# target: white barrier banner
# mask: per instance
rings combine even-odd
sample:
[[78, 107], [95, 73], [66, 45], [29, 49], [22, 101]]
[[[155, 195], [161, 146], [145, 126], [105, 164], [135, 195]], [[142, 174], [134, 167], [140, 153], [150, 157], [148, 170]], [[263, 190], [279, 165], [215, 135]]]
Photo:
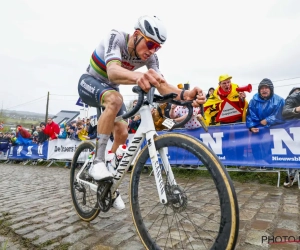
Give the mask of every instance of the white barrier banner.
[[7, 160], [8, 158], [8, 154], [9, 150], [5, 153], [1, 151], [0, 152], [0, 160]]
[[[84, 142], [83, 141], [79, 141], [68, 139], [55, 139], [57, 140], [53, 140], [49, 141], [48, 146], [48, 160], [72, 160], [74, 154], [76, 150], [80, 143]], [[86, 156], [85, 154], [81, 154], [79, 160], [83, 160], [87, 159], [89, 152], [86, 152]], [[111, 149], [112, 145], [112, 141], [110, 140], [109, 140], [107, 145], [106, 152]], [[132, 134], [129, 134], [128, 139], [130, 140], [133, 136]], [[95, 140], [91, 140], [91, 142], [95, 143], [97, 141]], [[132, 161], [135, 162], [135, 159]]]
[[77, 148], [82, 141], [78, 141], [69, 139], [55, 139], [57, 140], [53, 140], [49, 141], [48, 148], [48, 160], [52, 159], [63, 160], [72, 160], [74, 154]]

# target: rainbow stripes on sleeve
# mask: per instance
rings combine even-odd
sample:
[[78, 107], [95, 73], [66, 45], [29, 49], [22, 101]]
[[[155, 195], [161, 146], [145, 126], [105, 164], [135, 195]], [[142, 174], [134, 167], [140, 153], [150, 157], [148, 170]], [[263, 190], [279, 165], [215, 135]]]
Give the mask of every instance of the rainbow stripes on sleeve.
[[96, 50], [95, 50], [92, 55], [90, 60], [90, 64], [95, 71], [100, 75], [106, 78], [108, 78], [106, 70], [106, 66], [104, 61], [99, 57], [98, 56], [96, 52]]
[[[95, 50], [92, 55], [90, 60], [90, 64], [95, 71], [100, 75], [106, 78], [108, 78], [106, 69], [106, 65], [104, 61], [97, 55], [96, 50]], [[121, 65], [119, 58], [112, 58], [106, 63], [109, 64], [111, 62], [119, 62]]]

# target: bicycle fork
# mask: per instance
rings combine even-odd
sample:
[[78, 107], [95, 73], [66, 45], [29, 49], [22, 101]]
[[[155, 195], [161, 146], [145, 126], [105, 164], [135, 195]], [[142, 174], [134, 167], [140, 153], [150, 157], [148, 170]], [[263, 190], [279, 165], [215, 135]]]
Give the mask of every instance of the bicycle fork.
[[[151, 136], [146, 136], [147, 140], [147, 144], [151, 161], [155, 178], [157, 190], [158, 191], [159, 199], [162, 204], [166, 204], [168, 203], [167, 196], [165, 188], [165, 184], [162, 177], [162, 170], [160, 166], [159, 160], [154, 142], [154, 138], [153, 135], [149, 135]], [[167, 148], [163, 148], [158, 151], [161, 159], [162, 164], [165, 170], [167, 176], [168, 182], [172, 184], [176, 184], [172, 170], [167, 156], [166, 149]]]

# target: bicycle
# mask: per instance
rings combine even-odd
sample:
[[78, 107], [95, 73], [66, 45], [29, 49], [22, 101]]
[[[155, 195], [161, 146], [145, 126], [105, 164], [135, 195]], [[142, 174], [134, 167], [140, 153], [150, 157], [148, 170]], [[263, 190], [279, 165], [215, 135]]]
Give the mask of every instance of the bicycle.
[[[177, 94], [170, 94], [163, 96], [147, 94], [145, 99], [145, 93], [136, 85], [132, 91], [138, 94], [138, 103], [132, 110], [121, 116], [116, 118], [116, 121], [129, 118], [139, 110], [141, 115], [141, 124], [129, 143], [127, 150], [117, 168], [114, 177], [106, 180], [94, 181], [88, 174], [88, 170], [92, 163], [95, 147], [94, 143], [87, 141], [82, 142], [78, 147], [71, 162], [70, 180], [72, 200], [77, 213], [82, 220], [91, 221], [97, 217], [100, 212], [108, 212], [112, 205], [113, 194], [119, 186], [132, 162], [144, 141], [146, 145], [142, 148], [134, 163], [130, 177], [130, 205], [133, 221], [141, 241], [146, 249], [234, 249], [237, 240], [239, 225], [239, 215], [237, 199], [233, 184], [223, 165], [211, 149], [196, 138], [180, 133], [169, 131], [159, 136], [155, 131], [150, 108], [152, 101], [158, 103], [169, 102], [188, 107], [189, 113], [185, 120], [174, 125], [172, 129], [182, 126], [191, 118], [193, 111], [190, 101], [181, 102], [174, 100]], [[211, 179], [201, 178], [198, 166], [205, 166]], [[183, 171], [178, 165], [192, 164], [196, 168], [190, 171]], [[144, 167], [150, 167], [154, 174], [150, 175], [143, 173]], [[78, 167], [78, 163], [83, 165]]]

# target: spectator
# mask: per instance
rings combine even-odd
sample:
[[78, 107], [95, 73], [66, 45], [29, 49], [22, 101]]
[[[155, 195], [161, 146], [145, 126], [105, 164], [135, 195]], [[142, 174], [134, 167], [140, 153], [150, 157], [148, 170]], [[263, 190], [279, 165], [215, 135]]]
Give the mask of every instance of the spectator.
[[[204, 112], [206, 125], [216, 125], [234, 123], [245, 122], [246, 116], [246, 112], [248, 105], [246, 98], [246, 94], [243, 92], [238, 92], [236, 88], [240, 87], [236, 84], [231, 82], [232, 77], [226, 74], [219, 76], [219, 85], [213, 92], [204, 104]], [[244, 156], [245, 148], [238, 143], [238, 139], [241, 132], [235, 133], [230, 133], [230, 130], [228, 135], [231, 142], [230, 146], [227, 148], [227, 152], [231, 155], [235, 156], [235, 161], [239, 163]], [[232, 125], [231, 129], [233, 130], [236, 128]], [[241, 169], [245, 169], [245, 167], [240, 167]]]
[[252, 153], [257, 162], [260, 160], [264, 159], [265, 155], [271, 155], [271, 152], [266, 152], [266, 148], [271, 148], [271, 146], [266, 144], [264, 137], [267, 136], [261, 128], [265, 127], [269, 127], [273, 125], [283, 123], [282, 112], [284, 104], [284, 99], [274, 93], [274, 87], [272, 82], [270, 79], [264, 78], [260, 83], [258, 87], [258, 93], [255, 94], [251, 100], [248, 107], [246, 121], [246, 125], [252, 133], [250, 138]]
[[79, 140], [77, 135], [76, 132], [76, 127], [74, 126], [70, 126], [68, 131], [69, 133], [69, 138], [73, 140]]
[[285, 100], [285, 106], [284, 104], [282, 115], [284, 119], [299, 119], [300, 117], [300, 87], [294, 87], [290, 92], [288, 96]]
[[42, 131], [49, 136], [49, 140], [57, 139], [58, 136], [60, 132], [60, 129], [58, 124], [54, 122], [52, 118], [48, 118], [46, 127], [44, 127], [46, 128]]
[[[187, 117], [188, 113], [188, 108], [183, 106], [178, 106], [172, 103], [169, 114], [171, 119], [172, 119], [177, 123], [182, 121]], [[200, 127], [201, 127], [201, 125], [199, 121], [198, 121], [196, 117], [200, 112], [200, 108], [193, 108], [193, 114], [191, 118], [184, 126], [187, 129], [194, 129]], [[184, 85], [182, 84], [178, 84], [177, 87], [181, 89], [189, 90], [190, 86], [189, 83], [185, 83]]]
[[71, 126], [72, 125], [68, 122], [67, 124], [66, 122], [65, 129], [67, 134], [67, 138], [70, 138], [70, 131], [69, 130]]
[[17, 125], [16, 128], [16, 135], [17, 139], [15, 143], [21, 145], [27, 145], [31, 143], [32, 142], [30, 138], [31, 136], [31, 134], [27, 131], [28, 130], [24, 128], [20, 125]]
[[32, 135], [32, 142], [34, 143], [38, 143], [39, 141], [38, 131], [34, 131]]
[[63, 123], [61, 124], [60, 125], [60, 132], [58, 136], [56, 137], [62, 139], [66, 139], [67, 137], [67, 132], [65, 128], [65, 124]]
[[164, 103], [159, 105], [158, 104], [157, 108], [152, 108], [151, 112], [155, 128], [156, 131], [160, 131], [168, 128], [161, 124], [164, 122], [165, 118], [165, 108], [166, 108], [168, 104], [166, 103]]
[[272, 81], [266, 78], [264, 78], [260, 83], [258, 87], [258, 93], [255, 94], [249, 104], [247, 112], [246, 125], [249, 130], [254, 133], [259, 133], [259, 126], [268, 127], [278, 124], [285, 122], [282, 116], [282, 112], [284, 104], [284, 99], [274, 93], [274, 87]]
[[212, 87], [210, 88], [209, 89], [209, 90], [206, 96], [207, 99], [213, 94], [215, 89]]
[[232, 77], [226, 74], [219, 77], [219, 86], [215, 89], [213, 93], [209, 98], [204, 105], [205, 116], [205, 120], [208, 126], [209, 125], [224, 124], [241, 122], [245, 122], [246, 112], [248, 104], [246, 100], [246, 96], [244, 92], [237, 92], [238, 85], [231, 82]]
[[93, 126], [92, 125], [90, 122], [90, 119], [87, 119], [86, 124], [86, 129], [88, 133], [88, 135], [86, 136], [82, 136], [84, 137], [88, 140], [96, 139], [97, 137], [97, 124]]
[[[141, 122], [141, 118], [139, 112], [137, 112], [134, 116], [129, 119], [128, 126], [128, 132], [129, 134], [133, 134], [136, 133], [137, 130]], [[134, 100], [132, 104], [132, 108], [134, 108], [137, 103], [137, 100]]]
[[141, 122], [141, 118], [139, 114], [138, 116], [137, 113], [135, 116], [131, 117], [130, 121], [129, 119], [128, 129], [128, 133], [131, 134], [135, 134]]
[[49, 136], [46, 134], [44, 132], [46, 125], [46, 123], [42, 122], [41, 122], [39, 127], [36, 127], [36, 128], [38, 132], [38, 143], [41, 144], [45, 142], [45, 141], [49, 139]]
[[74, 120], [70, 122], [70, 126], [73, 127], [77, 128], [76, 127], [76, 122], [78, 121]]
[[16, 136], [19, 137], [17, 136], [22, 136], [22, 137], [27, 139], [31, 137], [31, 135], [28, 131], [28, 130], [24, 128], [20, 125], [17, 125], [16, 128]]
[[85, 122], [85, 127], [88, 132], [90, 125], [90, 118], [87, 118]]
[[31, 133], [33, 136], [33, 134], [36, 130], [36, 128], [32, 123], [31, 128]]
[[[288, 119], [299, 119], [300, 117], [300, 87], [294, 87], [289, 93], [288, 97], [285, 100], [285, 102], [282, 113], [283, 118]], [[288, 169], [287, 172], [286, 180], [283, 185], [285, 186], [283, 187], [291, 187], [297, 180], [297, 178], [295, 178], [297, 173], [297, 169]]]
[[17, 141], [16, 134], [15, 132], [11, 132], [10, 140], [12, 145], [15, 146], [16, 144], [16, 139]]
[[10, 139], [1, 132], [0, 133], [0, 155], [4, 154], [5, 155], [9, 148]]
[[78, 120], [76, 124], [77, 130], [76, 128], [75, 134], [76, 134], [75, 138], [79, 140], [86, 140], [87, 135], [88, 137], [88, 132], [86, 130], [84, 126], [84, 124], [82, 120]]
[[[188, 108], [183, 106], [179, 106], [172, 104], [170, 113], [170, 117], [177, 123], [182, 121], [187, 117], [188, 113]], [[196, 116], [200, 113], [200, 108], [193, 108], [193, 114], [191, 118], [184, 126], [187, 129], [193, 129], [201, 127], [201, 123], [197, 120]]]

